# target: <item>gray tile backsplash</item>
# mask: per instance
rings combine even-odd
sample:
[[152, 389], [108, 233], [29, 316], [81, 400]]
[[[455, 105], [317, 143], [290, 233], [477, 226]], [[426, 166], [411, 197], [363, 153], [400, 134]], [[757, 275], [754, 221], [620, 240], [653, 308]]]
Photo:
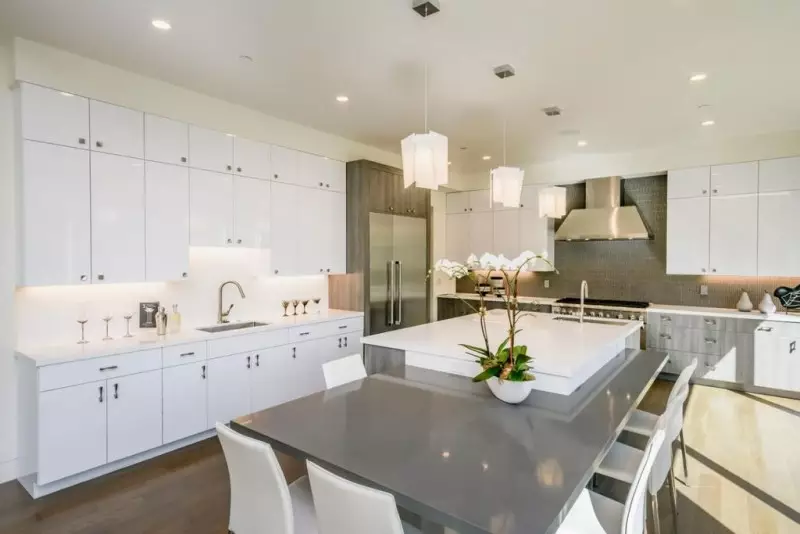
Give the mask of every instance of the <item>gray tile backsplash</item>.
[[[623, 180], [623, 205], [637, 205], [654, 239], [645, 241], [625, 241], [555, 242], [555, 262], [560, 274], [542, 273], [521, 276], [520, 293], [526, 296], [555, 297], [578, 296], [581, 280], [588, 280], [591, 297], [630, 300], [640, 300], [663, 304], [687, 305], [734, 308], [743, 289], [747, 291], [756, 307], [765, 290], [771, 294], [777, 286], [796, 286], [800, 279], [714, 276], [666, 276], [666, 222], [667, 176], [661, 176]], [[585, 184], [567, 185], [567, 210], [585, 207]], [[458, 291], [472, 291], [472, 284], [467, 281], [458, 281]], [[700, 285], [708, 285], [708, 296], [700, 296]], [[550, 288], [544, 288], [544, 280], [550, 280]], [[561, 221], [556, 221], [557, 229]]]

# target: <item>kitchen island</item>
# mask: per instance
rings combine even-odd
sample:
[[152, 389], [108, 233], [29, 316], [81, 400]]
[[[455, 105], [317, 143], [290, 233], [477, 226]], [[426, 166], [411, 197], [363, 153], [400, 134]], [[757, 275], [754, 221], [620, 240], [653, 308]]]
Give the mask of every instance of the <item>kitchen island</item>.
[[[533, 357], [534, 389], [564, 395], [570, 395], [615, 357], [628, 348], [639, 348], [642, 323], [638, 321], [588, 319], [581, 324], [576, 318], [537, 313], [531, 313], [519, 319], [517, 343], [528, 347], [527, 354]], [[381, 372], [396, 366], [412, 366], [466, 376], [474, 376], [480, 372], [480, 367], [460, 344], [484, 346], [478, 314], [466, 316], [388, 332], [362, 338], [366, 363], [369, 373]], [[487, 330], [491, 348], [495, 350], [507, 334], [508, 323], [504, 310], [491, 310], [487, 318]]]

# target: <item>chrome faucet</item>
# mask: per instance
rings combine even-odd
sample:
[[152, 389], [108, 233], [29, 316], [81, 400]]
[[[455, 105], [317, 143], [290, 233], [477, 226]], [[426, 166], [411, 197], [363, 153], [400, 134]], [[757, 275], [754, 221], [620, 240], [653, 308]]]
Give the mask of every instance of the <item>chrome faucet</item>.
[[226, 285], [231, 284], [235, 285], [237, 287], [240, 294], [241, 298], [245, 298], [245, 294], [241, 286], [238, 282], [231, 280], [222, 283], [219, 288], [218, 299], [218, 324], [229, 323], [228, 317], [235, 304], [231, 304], [228, 308], [227, 311], [223, 311], [223, 290]]
[[586, 280], [581, 281], [580, 298], [580, 322], [583, 323], [584, 321], [584, 316], [585, 312], [584, 310], [585, 298], [588, 298], [588, 284]]

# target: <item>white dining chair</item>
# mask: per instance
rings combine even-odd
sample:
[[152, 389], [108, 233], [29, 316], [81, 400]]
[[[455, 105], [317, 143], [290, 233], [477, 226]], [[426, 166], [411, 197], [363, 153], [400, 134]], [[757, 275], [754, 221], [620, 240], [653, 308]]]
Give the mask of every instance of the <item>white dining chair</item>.
[[368, 377], [367, 375], [361, 354], [355, 354], [324, 363], [322, 367], [327, 390], [328, 389]]
[[[680, 409], [667, 428], [667, 441], [672, 444], [679, 436], [681, 448], [684, 476], [688, 479], [688, 470], [686, 450], [683, 428], [684, 403], [688, 397], [689, 389], [689, 382], [697, 367], [699, 361], [695, 357], [690, 364], [679, 375], [670, 393], [667, 403], [668, 408], [678, 395], [683, 394]], [[625, 427], [626, 431], [639, 435], [650, 436], [660, 416], [641, 410], [635, 410]]]
[[665, 431], [663, 423], [659, 422], [643, 453], [624, 505], [614, 500], [587, 489], [583, 489], [576, 502], [569, 511], [566, 517], [557, 530], [557, 534], [644, 534], [646, 525], [645, 502], [648, 483], [658, 452], [665, 446]]
[[231, 494], [229, 525], [229, 534], [263, 534], [267, 532], [277, 534], [317, 534], [317, 529], [313, 501], [308, 478], [304, 476], [288, 485], [271, 445], [248, 437], [234, 431], [221, 423], [216, 423], [216, 430], [221, 443], [228, 468]]
[[320, 534], [403, 534], [420, 533], [418, 529], [401, 521], [393, 495], [352, 482], [330, 472], [307, 460], [308, 473], [317, 514], [318, 525]]

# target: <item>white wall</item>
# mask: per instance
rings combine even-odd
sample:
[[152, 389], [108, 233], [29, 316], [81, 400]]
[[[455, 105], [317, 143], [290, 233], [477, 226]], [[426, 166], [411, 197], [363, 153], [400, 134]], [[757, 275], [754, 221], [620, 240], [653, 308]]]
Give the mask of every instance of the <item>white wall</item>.
[[[431, 191], [432, 221], [432, 258], [434, 263], [438, 260], [446, 257], [445, 244], [446, 246], [446, 194], [441, 191]], [[441, 294], [455, 292], [455, 281], [450, 279], [442, 273], [435, 272], [432, 277], [432, 296], [430, 305], [431, 313], [431, 319], [436, 320], [438, 312], [437, 305], [437, 296]]]

